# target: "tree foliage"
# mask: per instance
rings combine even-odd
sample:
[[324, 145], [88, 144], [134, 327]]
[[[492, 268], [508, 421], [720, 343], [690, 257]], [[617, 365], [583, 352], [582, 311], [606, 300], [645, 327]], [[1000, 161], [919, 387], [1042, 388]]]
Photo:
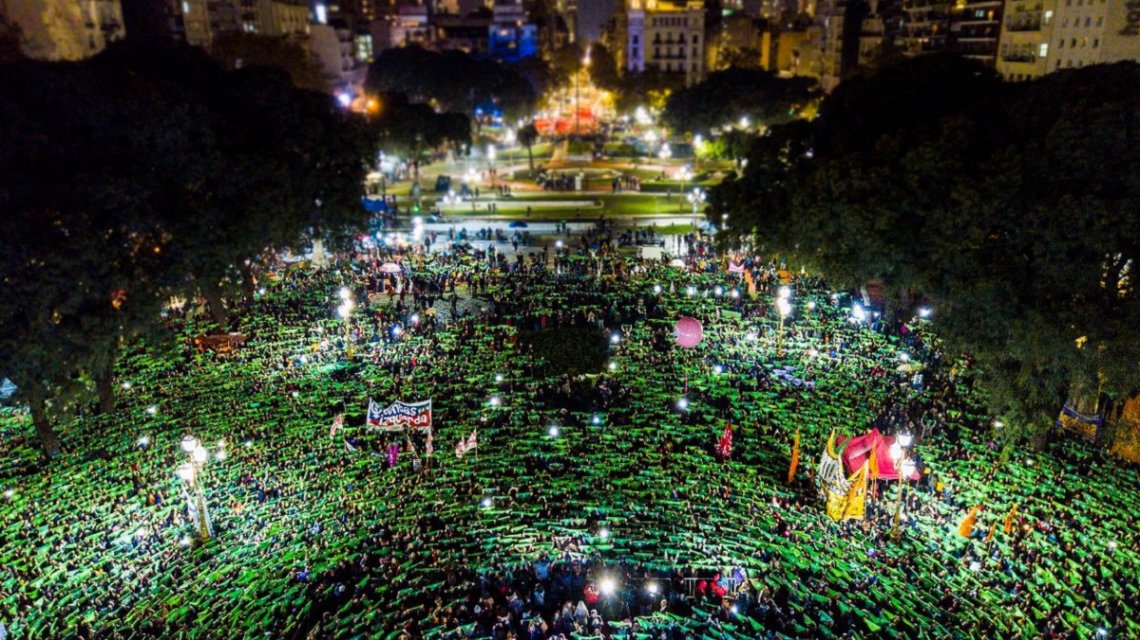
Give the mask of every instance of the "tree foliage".
[[668, 126], [679, 131], [708, 131], [738, 122], [745, 115], [758, 124], [770, 125], [788, 122], [814, 98], [813, 81], [806, 78], [780, 78], [769, 72], [751, 69], [734, 68], [710, 74], [706, 80], [693, 86], [673, 92], [667, 100], [662, 117]]
[[995, 412], [1011, 424], [1048, 426], [1063, 401], [1077, 394], [1125, 396], [1140, 388], [1140, 373], [1134, 365], [1140, 355], [1140, 297], [1135, 289], [1133, 268], [1140, 257], [1140, 126], [1140, 67], [1130, 62], [1053, 74], [1033, 83], [1001, 84], [988, 69], [957, 59], [927, 56], [843, 84], [824, 102], [818, 120], [777, 128], [754, 146], [744, 175], [713, 192], [713, 210], [729, 212], [736, 231], [767, 247], [790, 253], [850, 286], [878, 280], [904, 304], [921, 295], [934, 305], [939, 332], [951, 349], [974, 356]]
[[250, 295], [260, 257], [279, 248], [303, 249], [314, 236], [338, 243], [361, 220], [361, 164], [370, 155], [363, 129], [336, 107], [329, 96], [294, 90], [286, 73], [262, 67], [227, 73], [196, 49], [123, 43], [79, 64], [25, 63], [0, 67], [0, 207], [5, 228], [0, 240], [0, 273], [7, 291], [0, 306], [0, 374], [13, 380], [32, 409], [37, 429], [50, 453], [59, 450], [49, 419], [97, 385], [104, 410], [114, 405], [109, 392], [115, 358], [122, 340], [162, 330], [160, 312], [172, 297], [205, 299], [220, 326], [228, 326], [228, 308]]
[[324, 91], [328, 86], [320, 66], [302, 46], [285, 36], [276, 37], [250, 33], [235, 32], [219, 35], [210, 43], [210, 54], [227, 69], [232, 70], [261, 66], [276, 67], [286, 72], [297, 88], [315, 91]]
[[430, 104], [440, 110], [470, 114], [478, 107], [492, 106], [502, 110], [505, 118], [515, 120], [528, 116], [533, 110], [536, 99], [535, 91], [530, 82], [520, 74], [493, 60], [476, 58], [459, 51], [434, 52], [417, 47], [404, 47], [382, 51], [369, 69], [364, 88], [370, 93], [404, 93], [410, 102]]
[[411, 104], [403, 94], [386, 94], [381, 96], [379, 113], [370, 125], [381, 146], [385, 151], [399, 154], [406, 158], [419, 159], [426, 150], [448, 145], [458, 150], [470, 146], [472, 137], [470, 117], [462, 113], [438, 113], [426, 104]]

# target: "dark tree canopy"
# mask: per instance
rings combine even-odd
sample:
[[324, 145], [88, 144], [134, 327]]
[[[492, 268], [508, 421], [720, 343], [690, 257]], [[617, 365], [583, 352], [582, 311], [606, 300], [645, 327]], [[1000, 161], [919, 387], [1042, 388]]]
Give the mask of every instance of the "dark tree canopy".
[[324, 91], [329, 84], [324, 77], [320, 65], [309, 55], [304, 47], [284, 36], [278, 37], [239, 32], [217, 36], [210, 45], [210, 54], [222, 64], [224, 68], [231, 70], [260, 66], [276, 67], [285, 71], [297, 88], [315, 91]]
[[663, 118], [667, 125], [678, 131], [708, 131], [738, 122], [745, 115], [755, 123], [769, 125], [789, 122], [800, 109], [808, 105], [814, 97], [813, 81], [806, 78], [782, 79], [768, 72], [750, 69], [733, 68], [710, 74], [706, 80], [693, 86], [673, 92], [666, 103]]
[[1004, 85], [983, 67], [953, 58], [926, 57], [842, 84], [824, 103], [816, 121], [776, 128], [753, 147], [744, 176], [714, 191], [712, 211], [729, 213], [735, 230], [772, 249], [788, 252], [848, 286], [879, 280], [903, 307], [920, 296], [934, 305], [938, 327], [949, 348], [975, 356], [995, 411], [1019, 425], [1048, 425], [1066, 397], [1121, 397], [1140, 387], [1140, 374], [1134, 366], [1140, 356], [1140, 300], [1131, 278], [1140, 253], [1140, 67], [1130, 62], [1054, 74], [1032, 83]]
[[463, 113], [438, 113], [426, 104], [409, 102], [404, 94], [384, 94], [378, 97], [380, 107], [370, 125], [380, 144], [381, 148], [387, 152], [399, 154], [407, 158], [419, 158], [426, 150], [448, 145], [458, 150], [471, 144], [471, 119]]
[[47, 450], [58, 449], [48, 415], [66, 409], [70, 396], [82, 400], [86, 389], [97, 385], [103, 409], [114, 407], [110, 384], [114, 360], [121, 340], [161, 329], [160, 311], [172, 297], [206, 299], [218, 324], [227, 327], [227, 307], [250, 296], [261, 255], [280, 248], [303, 249], [314, 236], [337, 242], [363, 220], [359, 203], [363, 162], [372, 153], [360, 142], [368, 138], [326, 95], [297, 91], [284, 72], [262, 67], [227, 73], [194, 48], [125, 44], [78, 64], [23, 63], [0, 68], [0, 203], [5, 231], [0, 240], [0, 274], [9, 293], [0, 305], [0, 373], [14, 381], [29, 404]]
[[403, 93], [412, 103], [426, 103], [441, 110], [470, 114], [478, 107], [488, 105], [501, 109], [507, 119], [513, 120], [528, 116], [537, 98], [534, 89], [526, 78], [496, 61], [476, 58], [459, 51], [435, 52], [416, 47], [403, 47], [383, 51], [370, 66], [365, 84], [366, 89], [370, 94], [391, 93]]

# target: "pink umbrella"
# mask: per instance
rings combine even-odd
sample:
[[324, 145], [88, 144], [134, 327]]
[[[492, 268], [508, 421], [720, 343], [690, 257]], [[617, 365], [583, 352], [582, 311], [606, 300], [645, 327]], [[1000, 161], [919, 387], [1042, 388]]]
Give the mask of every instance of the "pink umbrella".
[[385, 263], [380, 267], [380, 271], [384, 273], [400, 273], [402, 269], [399, 264], [393, 263]]
[[703, 327], [699, 321], [691, 317], [683, 317], [676, 322], [674, 329], [674, 334], [676, 343], [683, 348], [692, 348], [698, 345], [701, 341], [703, 337]]

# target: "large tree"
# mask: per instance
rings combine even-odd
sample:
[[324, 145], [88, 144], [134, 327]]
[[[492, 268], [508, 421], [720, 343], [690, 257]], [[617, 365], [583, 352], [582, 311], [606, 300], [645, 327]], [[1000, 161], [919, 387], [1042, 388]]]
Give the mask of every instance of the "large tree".
[[315, 91], [325, 91], [328, 85], [318, 62], [312, 58], [305, 48], [287, 36], [276, 37], [257, 34], [237, 32], [218, 36], [211, 42], [209, 50], [211, 55], [227, 69], [232, 70], [261, 66], [275, 67], [285, 71], [297, 88]]
[[259, 68], [227, 73], [195, 49], [122, 43], [90, 61], [65, 65], [26, 63], [0, 67], [0, 210], [4, 211], [5, 233], [0, 239], [0, 273], [9, 291], [0, 304], [0, 375], [11, 378], [31, 408], [36, 429], [49, 454], [61, 449], [51, 419], [95, 391], [102, 409], [113, 409], [113, 364], [123, 342], [162, 331], [159, 312], [173, 296], [205, 298], [220, 326], [228, 326], [228, 311], [250, 293], [258, 258], [278, 248], [302, 249], [313, 236], [340, 239], [364, 220], [359, 204], [366, 138], [328, 96], [294, 90], [284, 72]]
[[676, 131], [709, 131], [733, 124], [746, 116], [754, 123], [764, 125], [787, 123], [802, 109], [808, 106], [814, 99], [813, 81], [806, 78], [780, 78], [771, 73], [752, 69], [733, 68], [711, 73], [705, 81], [674, 92], [668, 97], [662, 117], [666, 124]]
[[768, 247], [791, 253], [845, 285], [856, 286], [875, 279], [904, 310], [919, 295], [933, 303], [940, 334], [952, 350], [973, 355], [996, 414], [1039, 435], [1067, 397], [1127, 395], [1140, 386], [1140, 374], [1134, 365], [1140, 353], [1140, 302], [1131, 279], [1140, 248], [1136, 241], [1140, 212], [1140, 70], [1131, 62], [1055, 74], [1032, 84], [1002, 85], [987, 68], [958, 59], [927, 56], [842, 84], [822, 107], [816, 122], [777, 129], [753, 148], [745, 175], [713, 192], [714, 211], [730, 213], [734, 230]]
[[479, 59], [459, 51], [435, 52], [416, 47], [405, 47], [381, 52], [369, 69], [365, 84], [366, 89], [370, 94], [393, 93], [405, 94], [412, 103], [426, 103], [440, 110], [471, 114], [478, 108], [498, 108], [509, 121], [530, 116], [536, 100], [535, 90], [527, 79], [509, 68], [493, 60]]

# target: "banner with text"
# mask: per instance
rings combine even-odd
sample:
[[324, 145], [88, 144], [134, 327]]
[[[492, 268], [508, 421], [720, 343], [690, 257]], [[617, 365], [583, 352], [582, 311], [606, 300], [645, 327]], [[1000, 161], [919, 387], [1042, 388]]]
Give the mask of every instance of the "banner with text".
[[382, 407], [373, 400], [370, 400], [367, 418], [367, 425], [373, 428], [396, 431], [406, 428], [423, 429], [430, 429], [432, 425], [432, 399], [410, 403], [397, 401], [386, 407]]

